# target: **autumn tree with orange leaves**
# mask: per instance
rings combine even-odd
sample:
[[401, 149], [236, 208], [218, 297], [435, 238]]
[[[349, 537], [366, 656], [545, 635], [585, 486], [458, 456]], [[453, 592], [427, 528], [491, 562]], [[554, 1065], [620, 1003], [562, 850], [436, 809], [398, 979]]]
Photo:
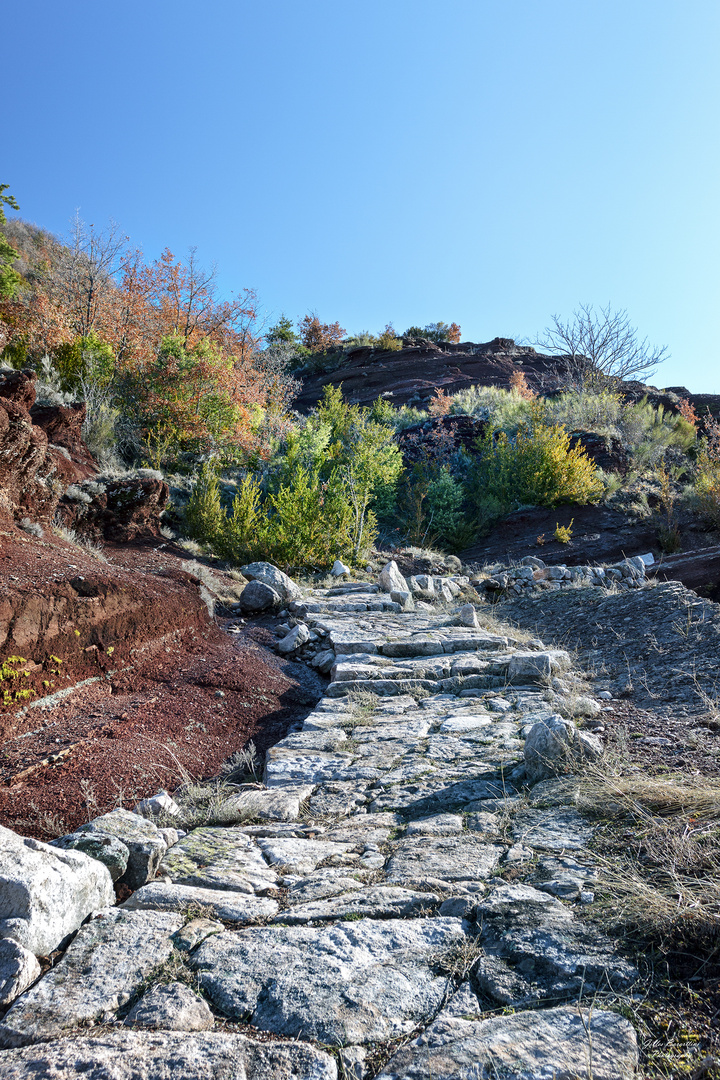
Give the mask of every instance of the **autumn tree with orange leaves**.
[[23, 286], [17, 297], [3, 297], [0, 304], [7, 358], [17, 366], [36, 363], [49, 354], [66, 390], [97, 379], [112, 384], [123, 413], [139, 426], [142, 437], [155, 445], [164, 443], [178, 451], [238, 453], [258, 452], [269, 415], [275, 427], [287, 409], [294, 381], [258, 362], [260, 340], [256, 293], [248, 288], [228, 300], [219, 297], [216, 271], [203, 269], [193, 248], [187, 261], [179, 260], [167, 249], [149, 265], [114, 224], [103, 231], [77, 221], [67, 245], [20, 222], [16, 229], [23, 240]]

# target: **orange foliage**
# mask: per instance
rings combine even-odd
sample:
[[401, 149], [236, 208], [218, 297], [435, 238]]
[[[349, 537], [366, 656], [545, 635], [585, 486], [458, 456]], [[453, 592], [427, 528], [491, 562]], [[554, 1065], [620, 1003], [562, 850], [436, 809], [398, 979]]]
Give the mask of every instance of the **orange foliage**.
[[533, 400], [537, 395], [529, 386], [527, 382], [525, 373], [521, 371], [516, 371], [510, 378], [509, 382], [511, 390], [516, 392], [519, 396], [525, 400]]
[[301, 339], [304, 346], [314, 352], [321, 352], [339, 346], [346, 335], [346, 330], [341, 327], [338, 322], [331, 324], [322, 324], [315, 312], [304, 317], [300, 324]]
[[429, 405], [429, 412], [432, 417], [440, 417], [448, 414], [452, 404], [452, 400], [442, 389], [437, 388]]
[[456, 322], [452, 322], [449, 327], [446, 334], [447, 340], [452, 343], [459, 343], [461, 339], [461, 328]]
[[678, 407], [681, 416], [697, 430], [700, 419], [693, 406], [688, 399], [681, 399]]

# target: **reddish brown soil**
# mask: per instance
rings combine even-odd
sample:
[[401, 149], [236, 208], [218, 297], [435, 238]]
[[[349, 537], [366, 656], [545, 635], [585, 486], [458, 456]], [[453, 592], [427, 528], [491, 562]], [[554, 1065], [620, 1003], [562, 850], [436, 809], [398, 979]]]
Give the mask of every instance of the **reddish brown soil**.
[[[197, 778], [215, 775], [223, 762], [252, 739], [262, 752], [308, 712], [323, 693], [324, 681], [304, 665], [280, 660], [266, 647], [275, 639], [268, 630], [255, 627], [230, 635], [226, 618], [210, 621], [195, 578], [184, 569], [188, 560], [166, 544], [105, 548], [110, 562], [101, 564], [78, 548], [5, 534], [3, 579], [6, 601], [14, 604], [15, 617], [9, 619], [9, 636], [0, 656], [16, 655], [18, 623], [25, 619], [23, 654], [37, 669], [21, 685], [39, 690], [29, 706], [4, 708], [4, 737], [0, 747], [0, 824], [45, 840], [121, 804], [132, 808], [140, 798], [179, 784], [184, 770]], [[64, 615], [57, 633], [51, 634], [47, 605], [65, 597]], [[99, 587], [96, 597], [82, 598], [68, 583], [79, 576]], [[40, 697], [89, 678], [95, 681], [77, 688], [58, 701]], [[46, 659], [51, 652], [65, 661], [60, 666]], [[42, 688], [43, 679], [56, 685]]]

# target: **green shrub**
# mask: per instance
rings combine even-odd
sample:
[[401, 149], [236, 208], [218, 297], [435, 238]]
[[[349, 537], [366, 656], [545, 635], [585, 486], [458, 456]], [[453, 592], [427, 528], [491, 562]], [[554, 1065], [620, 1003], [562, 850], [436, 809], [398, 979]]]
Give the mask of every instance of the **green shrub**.
[[230, 514], [226, 514], [216, 535], [216, 546], [218, 553], [225, 559], [240, 564], [251, 561], [264, 551], [267, 543], [267, 523], [262, 501], [260, 482], [248, 473], [241, 482], [239, 491], [234, 497]]
[[695, 489], [700, 510], [709, 520], [714, 528], [720, 530], [720, 458], [704, 446], [698, 457]]
[[225, 515], [221, 503], [219, 483], [215, 467], [209, 463], [203, 463], [189, 499], [184, 508], [183, 515], [185, 530], [190, 537], [212, 546], [217, 543], [222, 534]]
[[482, 517], [488, 519], [488, 506], [503, 514], [523, 505], [553, 506], [561, 502], [587, 503], [599, 499], [603, 491], [603, 484], [592, 461], [581, 447], [570, 448], [570, 435], [561, 425], [547, 425], [542, 418], [542, 411], [535, 407], [531, 422], [520, 428], [514, 440], [504, 432], [488, 433], [479, 443], [480, 456], [472, 472], [471, 483], [474, 498]]
[[449, 410], [450, 414], [459, 414], [475, 416], [488, 421], [495, 430], [513, 434], [530, 419], [532, 407], [538, 407], [515, 390], [508, 391], [498, 387], [484, 386], [472, 386], [452, 396], [452, 402]]

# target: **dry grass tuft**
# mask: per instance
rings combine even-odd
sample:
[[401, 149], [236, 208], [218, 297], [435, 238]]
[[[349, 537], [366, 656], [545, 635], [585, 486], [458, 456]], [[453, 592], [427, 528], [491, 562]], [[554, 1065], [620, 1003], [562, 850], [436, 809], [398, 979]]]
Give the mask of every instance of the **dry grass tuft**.
[[580, 782], [575, 802], [580, 811], [604, 820], [600, 833], [602, 884], [594, 910], [612, 931], [628, 931], [659, 944], [663, 948], [694, 947], [708, 960], [720, 954], [720, 783], [710, 778], [668, 779], [641, 775], [605, 776], [591, 769]]

